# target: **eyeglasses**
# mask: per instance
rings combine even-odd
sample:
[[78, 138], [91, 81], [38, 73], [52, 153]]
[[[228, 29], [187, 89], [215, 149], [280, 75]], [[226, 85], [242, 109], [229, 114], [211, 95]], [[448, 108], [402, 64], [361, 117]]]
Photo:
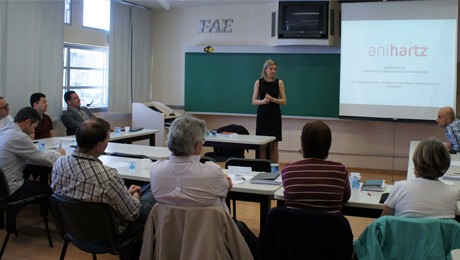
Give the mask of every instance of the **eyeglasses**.
[[6, 109], [9, 109], [9, 104], [8, 103], [6, 104], [2, 107], [0, 107], [0, 111], [2, 109], [8, 110]]

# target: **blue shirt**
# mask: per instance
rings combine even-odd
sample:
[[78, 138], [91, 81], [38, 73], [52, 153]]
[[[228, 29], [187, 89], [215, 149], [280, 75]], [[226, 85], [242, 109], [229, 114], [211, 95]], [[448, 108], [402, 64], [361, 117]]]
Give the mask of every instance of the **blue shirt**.
[[455, 119], [454, 121], [445, 127], [446, 136], [449, 141], [451, 144], [451, 150], [453, 150], [459, 152], [460, 150], [460, 144], [459, 140], [460, 136], [460, 121], [459, 119]]

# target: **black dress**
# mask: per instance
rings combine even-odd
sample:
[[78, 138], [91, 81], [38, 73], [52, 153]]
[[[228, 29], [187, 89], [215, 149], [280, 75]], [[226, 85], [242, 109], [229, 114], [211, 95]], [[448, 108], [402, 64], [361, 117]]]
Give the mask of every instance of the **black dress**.
[[[272, 136], [276, 136], [276, 141], [282, 141], [281, 128], [282, 127], [281, 120], [281, 113], [279, 104], [276, 104], [272, 102], [267, 103], [269, 104], [259, 105], [258, 107], [257, 114], [256, 131], [256, 135]], [[259, 81], [259, 99], [261, 100], [265, 98], [266, 93], [275, 98], [278, 98], [280, 93], [279, 88], [279, 78], [272, 82], [267, 82], [262, 77]]]

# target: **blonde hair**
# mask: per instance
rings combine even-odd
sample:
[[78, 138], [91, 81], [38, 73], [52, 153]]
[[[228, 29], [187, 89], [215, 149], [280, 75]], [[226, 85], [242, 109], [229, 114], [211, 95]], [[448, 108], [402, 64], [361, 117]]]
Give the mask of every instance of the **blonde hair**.
[[444, 174], [448, 169], [450, 165], [450, 155], [443, 143], [438, 140], [434, 138], [430, 138], [420, 142], [415, 151], [412, 158], [414, 165], [414, 167], [420, 177], [427, 179], [435, 180], [444, 175]]
[[277, 66], [277, 63], [275, 61], [271, 60], [266, 60], [263, 66], [263, 68], [261, 73], [261, 77], [264, 78], [268, 77], [267, 76], [265, 72], [265, 70], [269, 67], [273, 65]]

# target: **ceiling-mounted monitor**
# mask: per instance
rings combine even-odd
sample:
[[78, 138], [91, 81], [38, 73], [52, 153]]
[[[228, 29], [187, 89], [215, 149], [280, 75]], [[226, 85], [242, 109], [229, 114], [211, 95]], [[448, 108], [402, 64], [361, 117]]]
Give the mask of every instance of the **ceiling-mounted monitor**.
[[278, 38], [283, 39], [326, 39], [328, 38], [328, 9], [329, 1], [279, 1]]

